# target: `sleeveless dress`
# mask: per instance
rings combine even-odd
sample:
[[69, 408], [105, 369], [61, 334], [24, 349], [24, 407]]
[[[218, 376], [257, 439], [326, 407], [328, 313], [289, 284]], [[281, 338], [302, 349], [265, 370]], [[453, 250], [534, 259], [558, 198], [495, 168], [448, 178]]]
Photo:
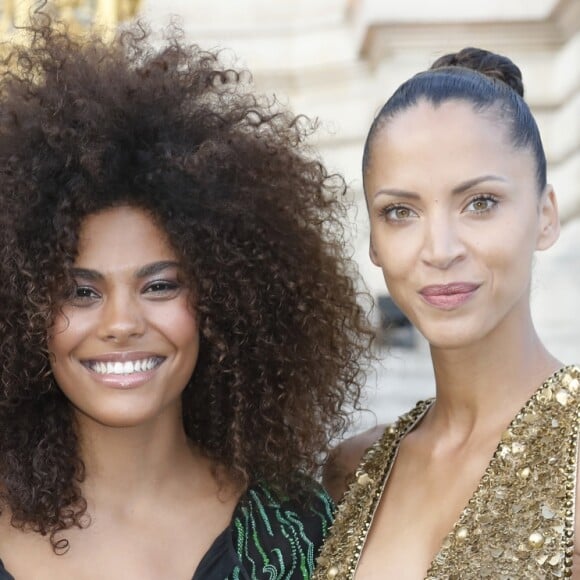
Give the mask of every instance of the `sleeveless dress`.
[[[515, 417], [503, 435], [488, 466], [471, 498], [431, 563], [425, 580], [473, 580], [558, 579], [570, 577], [572, 572], [580, 410], [580, 367], [568, 366], [558, 371], [546, 380]], [[417, 425], [432, 404], [432, 400], [418, 403], [414, 409], [387, 428], [380, 439], [367, 450], [350, 486], [338, 508], [335, 522], [321, 552], [313, 580], [353, 580], [377, 508], [403, 438]]]
[[[216, 539], [197, 567], [191, 580], [310, 580], [319, 549], [331, 525], [334, 508], [333, 502], [322, 488], [314, 484], [307, 498], [300, 501], [291, 500], [276, 493], [262, 483], [250, 488], [242, 497], [235, 510], [230, 524]], [[0, 562], [0, 580], [22, 580], [12, 576]]]

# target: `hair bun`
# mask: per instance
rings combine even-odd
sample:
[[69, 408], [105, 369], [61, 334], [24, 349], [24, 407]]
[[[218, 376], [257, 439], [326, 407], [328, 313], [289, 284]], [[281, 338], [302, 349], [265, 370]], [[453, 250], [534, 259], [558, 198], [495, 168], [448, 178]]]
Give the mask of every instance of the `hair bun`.
[[445, 55], [436, 60], [431, 66], [431, 70], [447, 67], [461, 67], [471, 69], [491, 78], [497, 79], [508, 85], [522, 97], [524, 96], [524, 89], [521, 71], [509, 58], [486, 50], [471, 47], [467, 47], [458, 52]]

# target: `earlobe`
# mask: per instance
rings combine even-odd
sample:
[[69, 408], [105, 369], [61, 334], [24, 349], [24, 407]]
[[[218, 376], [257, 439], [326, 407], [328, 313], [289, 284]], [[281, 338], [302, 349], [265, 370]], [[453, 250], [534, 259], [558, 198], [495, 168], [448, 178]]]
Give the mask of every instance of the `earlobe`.
[[536, 245], [536, 250], [545, 250], [551, 247], [558, 239], [560, 231], [560, 222], [558, 212], [558, 208], [556, 196], [552, 185], [547, 185], [542, 195], [539, 210], [539, 222], [538, 237]]

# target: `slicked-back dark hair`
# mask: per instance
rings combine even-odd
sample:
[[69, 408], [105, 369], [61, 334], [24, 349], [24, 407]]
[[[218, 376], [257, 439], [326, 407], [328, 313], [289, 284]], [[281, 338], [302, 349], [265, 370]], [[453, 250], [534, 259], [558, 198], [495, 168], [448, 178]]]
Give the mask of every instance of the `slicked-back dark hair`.
[[329, 443], [347, 424], [346, 404], [356, 404], [364, 377], [361, 371], [370, 338], [363, 310], [358, 305], [353, 263], [347, 257], [342, 232], [344, 180], [329, 173], [304, 142], [314, 124], [250, 93], [241, 72], [224, 67], [216, 53], [185, 44], [175, 32], [161, 49], [153, 49], [142, 26], [125, 32], [109, 45], [95, 38], [77, 38], [41, 17], [30, 30], [30, 46], [13, 48], [5, 63], [0, 83], [0, 401], [0, 507], [9, 505], [13, 525], [50, 535], [55, 549], [62, 548], [59, 532], [81, 524], [86, 505], [80, 485], [84, 477], [72, 407], [52, 378], [46, 336], [55, 314], [74, 284], [68, 275], [77, 253], [79, 228], [88, 215], [123, 204], [148, 211], [165, 233], [180, 259], [184, 275], [193, 291], [201, 338], [199, 361], [182, 397], [186, 433], [211, 458], [243, 486], [262, 479], [290, 494], [301, 487], [304, 473], [315, 473]]
[[518, 149], [529, 149], [534, 156], [536, 167], [536, 180], [539, 193], [544, 190], [546, 183], [546, 158], [537, 124], [528, 106], [524, 100], [524, 88], [520, 69], [508, 58], [485, 50], [469, 47], [458, 52], [446, 55], [435, 61], [429, 70], [417, 74], [405, 82], [398, 88], [381, 109], [372, 124], [366, 139], [363, 156], [363, 177], [370, 161], [373, 141], [378, 130], [399, 113], [415, 105], [421, 100], [425, 100], [436, 107], [449, 100], [458, 100], [470, 103], [477, 112], [494, 110], [505, 124], [513, 146]]

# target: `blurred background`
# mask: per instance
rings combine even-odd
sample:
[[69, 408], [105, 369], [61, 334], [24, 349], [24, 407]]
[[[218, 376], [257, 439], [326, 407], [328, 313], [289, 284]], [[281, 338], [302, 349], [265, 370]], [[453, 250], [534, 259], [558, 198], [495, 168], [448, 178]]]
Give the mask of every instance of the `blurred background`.
[[[354, 431], [393, 419], [420, 398], [433, 395], [433, 380], [427, 345], [388, 299], [380, 271], [368, 259], [368, 224], [362, 192], [360, 168], [364, 138], [376, 112], [399, 84], [443, 54], [473, 45], [508, 55], [523, 71], [527, 100], [538, 121], [549, 161], [548, 176], [558, 195], [563, 226], [558, 245], [537, 257], [532, 294], [534, 320], [548, 347], [565, 363], [580, 362], [580, 0], [487, 0], [483, 3], [455, 0], [233, 0], [49, 0], [51, 10], [80, 29], [98, 27], [106, 37], [133, 18], [144, 18], [158, 33], [176, 16], [189, 40], [207, 48], [225, 48], [229, 58], [252, 71], [258, 91], [276, 97], [297, 112], [319, 119], [321, 126], [313, 142], [328, 167], [346, 176], [354, 206], [349, 221], [353, 251], [366, 285], [377, 303], [372, 313], [382, 362], [369, 376], [365, 406], [371, 410], [357, 416]], [[10, 40], [17, 26], [25, 23], [37, 0], [0, 0], [0, 40]]]

